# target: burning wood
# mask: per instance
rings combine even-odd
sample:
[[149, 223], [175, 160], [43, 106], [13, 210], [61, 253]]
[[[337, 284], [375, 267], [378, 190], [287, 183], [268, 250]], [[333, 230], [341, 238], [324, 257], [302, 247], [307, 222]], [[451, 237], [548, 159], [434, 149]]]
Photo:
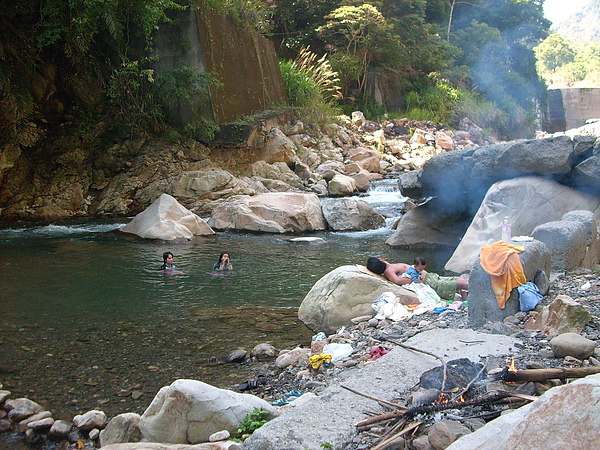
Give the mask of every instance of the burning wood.
[[590, 375], [600, 373], [600, 367], [592, 367], [564, 368], [531, 369], [517, 370], [513, 371], [507, 366], [499, 375], [498, 379], [507, 382], [543, 381], [553, 379], [558, 379], [581, 378]]

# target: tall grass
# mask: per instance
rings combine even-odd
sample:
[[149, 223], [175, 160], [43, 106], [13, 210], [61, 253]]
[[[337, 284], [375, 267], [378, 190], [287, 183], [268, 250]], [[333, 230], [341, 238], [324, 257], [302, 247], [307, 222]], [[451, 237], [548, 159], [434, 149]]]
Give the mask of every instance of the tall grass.
[[337, 103], [341, 96], [338, 73], [332, 70], [331, 66], [325, 55], [320, 58], [304, 46], [295, 60], [286, 60], [279, 63], [288, 99], [290, 105], [298, 108], [298, 113], [307, 124], [322, 125], [332, 121], [335, 116], [339, 114]]

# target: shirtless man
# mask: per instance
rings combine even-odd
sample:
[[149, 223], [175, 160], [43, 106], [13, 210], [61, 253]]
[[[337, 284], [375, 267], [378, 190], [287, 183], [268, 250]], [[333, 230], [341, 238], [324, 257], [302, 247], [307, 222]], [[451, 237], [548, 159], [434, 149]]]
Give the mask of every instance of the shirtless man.
[[[458, 277], [444, 277], [434, 273], [429, 273], [423, 269], [419, 277], [419, 281], [430, 285], [438, 294], [442, 298], [449, 300], [453, 300], [453, 293], [458, 292], [463, 300], [467, 300], [468, 281], [468, 277], [464, 276]], [[366, 266], [368, 270], [377, 274], [382, 275], [387, 279], [395, 284], [402, 285], [411, 283], [412, 279], [402, 275], [407, 271], [410, 265], [402, 263], [388, 263], [384, 258], [370, 257], [367, 262]]]

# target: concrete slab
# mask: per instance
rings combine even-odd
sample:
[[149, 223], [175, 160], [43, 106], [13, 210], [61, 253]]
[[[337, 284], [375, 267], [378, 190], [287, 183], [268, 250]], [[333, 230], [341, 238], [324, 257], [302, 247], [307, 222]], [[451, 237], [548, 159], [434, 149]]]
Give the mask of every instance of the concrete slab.
[[[362, 412], [368, 409], [378, 409], [377, 402], [353, 393], [343, 388], [337, 383], [333, 383], [317, 397], [267, 423], [245, 441], [243, 448], [251, 450], [321, 450], [323, 444], [330, 444], [335, 448], [345, 448], [357, 434], [355, 424], [368, 416]], [[417, 383], [421, 374], [440, 364], [437, 359], [421, 353], [398, 347], [362, 369], [352, 369], [353, 374], [341, 384], [365, 394], [381, 399], [390, 401], [398, 397], [400, 393]], [[466, 357], [477, 363], [481, 357], [489, 355], [503, 355], [512, 353], [516, 339], [507, 336], [486, 334], [467, 329], [437, 329], [420, 333], [407, 341], [408, 345], [433, 353], [447, 360]]]

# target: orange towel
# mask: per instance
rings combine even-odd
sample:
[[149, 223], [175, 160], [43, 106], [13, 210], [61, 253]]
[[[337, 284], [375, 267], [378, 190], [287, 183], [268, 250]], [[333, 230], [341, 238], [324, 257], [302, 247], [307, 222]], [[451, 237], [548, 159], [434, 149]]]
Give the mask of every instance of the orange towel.
[[480, 254], [480, 262], [482, 267], [491, 277], [491, 282], [493, 290], [496, 296], [499, 307], [504, 309], [511, 292], [514, 288], [524, 284], [526, 280], [521, 262], [518, 253], [524, 251], [524, 247], [510, 244], [503, 241], [498, 242], [488, 245], [482, 247]]

